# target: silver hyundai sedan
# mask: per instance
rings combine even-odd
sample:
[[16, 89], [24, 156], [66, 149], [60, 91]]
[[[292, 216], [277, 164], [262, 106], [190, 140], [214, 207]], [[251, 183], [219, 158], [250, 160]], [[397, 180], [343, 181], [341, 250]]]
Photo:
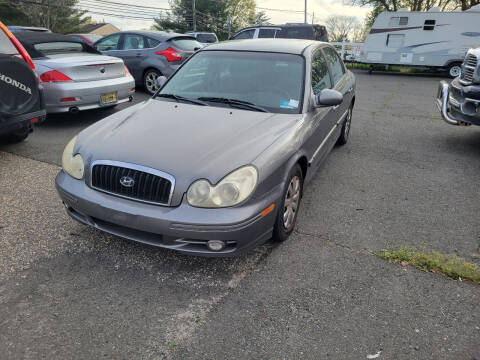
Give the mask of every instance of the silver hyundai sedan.
[[135, 90], [135, 82], [121, 59], [109, 56], [102, 55], [96, 50], [81, 41], [73, 39], [67, 36], [52, 33], [20, 32], [17, 37], [32, 58], [44, 90], [45, 100], [47, 113], [71, 112], [75, 113], [79, 111], [105, 107], [111, 107], [123, 102], [132, 101]]
[[150, 100], [117, 113], [85, 129], [68, 143], [62, 157], [63, 169], [56, 178], [57, 189], [69, 215], [79, 222], [128, 239], [188, 253], [209, 256], [227, 256], [242, 253], [272, 238], [276, 241], [283, 241], [292, 233], [297, 217], [304, 185], [313, 177], [319, 166], [335, 144], [344, 145], [348, 139], [355, 97], [355, 76], [347, 70], [333, 47], [326, 43], [306, 40], [269, 39], [226, 42], [212, 45], [197, 52], [169, 79], [159, 78], [161, 88]]

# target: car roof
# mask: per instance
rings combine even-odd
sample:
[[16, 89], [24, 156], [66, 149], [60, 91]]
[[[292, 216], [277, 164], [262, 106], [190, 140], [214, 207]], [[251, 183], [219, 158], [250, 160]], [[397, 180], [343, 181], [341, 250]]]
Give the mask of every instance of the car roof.
[[245, 51], [268, 52], [288, 53], [301, 55], [305, 49], [312, 45], [329, 44], [313, 40], [285, 39], [278, 39], [267, 38], [263, 39], [251, 39], [227, 41], [210, 45], [202, 50], [203, 51], [221, 50], [234, 51]]
[[167, 40], [176, 37], [180, 37], [196, 39], [188, 35], [172, 32], [157, 31], [151, 30], [134, 30], [132, 31], [123, 31], [116, 33], [129, 34], [135, 34], [147, 36], [152, 37], [159, 40]]
[[315, 24], [295, 23], [287, 23], [285, 24], [281, 24], [275, 25], [271, 24], [265, 25], [257, 25], [243, 28], [236, 32], [237, 33], [241, 32], [242, 31], [250, 29], [265, 28], [302, 28], [306, 27], [306, 28], [310, 27], [310, 28], [318, 26], [324, 26], [322, 25]]
[[77, 40], [69, 36], [54, 33], [40, 32], [20, 32], [15, 34], [15, 36], [21, 43], [33, 59], [44, 57], [43, 53], [35, 48], [35, 44], [39, 44], [53, 42], [61, 42], [76, 43], [81, 44], [84, 49], [84, 51], [96, 54], [100, 54], [98, 51], [86, 44], [81, 40]]

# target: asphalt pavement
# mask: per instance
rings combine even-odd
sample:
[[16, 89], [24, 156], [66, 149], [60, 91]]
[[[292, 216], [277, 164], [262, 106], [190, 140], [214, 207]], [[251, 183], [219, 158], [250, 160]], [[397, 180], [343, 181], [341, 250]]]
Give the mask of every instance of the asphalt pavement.
[[[248, 254], [230, 260], [192, 257], [131, 242], [79, 225], [66, 215], [53, 186], [64, 145], [80, 130], [118, 109], [51, 117], [22, 144], [0, 144], [0, 351], [2, 359], [72, 358], [159, 359], [165, 358], [188, 359], [480, 359], [480, 286], [386, 262], [374, 255], [382, 249], [403, 245], [419, 245], [479, 262], [472, 256], [479, 252], [480, 234], [478, 181], [480, 173], [480, 127], [452, 127], [441, 121], [432, 101], [440, 78], [407, 74], [369, 74], [357, 72], [357, 101], [348, 145], [334, 149], [305, 191], [295, 234], [282, 245], [265, 244]], [[135, 102], [148, 98], [139, 91]]]

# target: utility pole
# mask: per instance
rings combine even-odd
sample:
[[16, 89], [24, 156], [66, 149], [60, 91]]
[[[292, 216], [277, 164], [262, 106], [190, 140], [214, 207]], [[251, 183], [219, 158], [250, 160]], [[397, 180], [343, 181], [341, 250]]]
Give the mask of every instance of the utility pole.
[[306, 25], [307, 21], [307, 0], [305, 0], [305, 4], [304, 17], [304, 22]]
[[196, 29], [196, 11], [195, 0], [192, 0], [192, 10], [193, 16], [192, 21], [193, 19], [193, 30], [195, 33]]

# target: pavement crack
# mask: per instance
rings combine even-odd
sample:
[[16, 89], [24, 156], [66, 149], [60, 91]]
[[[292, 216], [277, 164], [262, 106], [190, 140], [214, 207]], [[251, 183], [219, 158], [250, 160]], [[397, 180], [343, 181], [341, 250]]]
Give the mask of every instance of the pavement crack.
[[[352, 247], [335, 241], [328, 238], [327, 240], [327, 244], [333, 246], [341, 248], [353, 253], [377, 256], [377, 253], [371, 250], [366, 248], [362, 249], [357, 249]], [[318, 239], [322, 239], [323, 237], [310, 233], [299, 230], [295, 230], [295, 233], [302, 235], [313, 237]]]

